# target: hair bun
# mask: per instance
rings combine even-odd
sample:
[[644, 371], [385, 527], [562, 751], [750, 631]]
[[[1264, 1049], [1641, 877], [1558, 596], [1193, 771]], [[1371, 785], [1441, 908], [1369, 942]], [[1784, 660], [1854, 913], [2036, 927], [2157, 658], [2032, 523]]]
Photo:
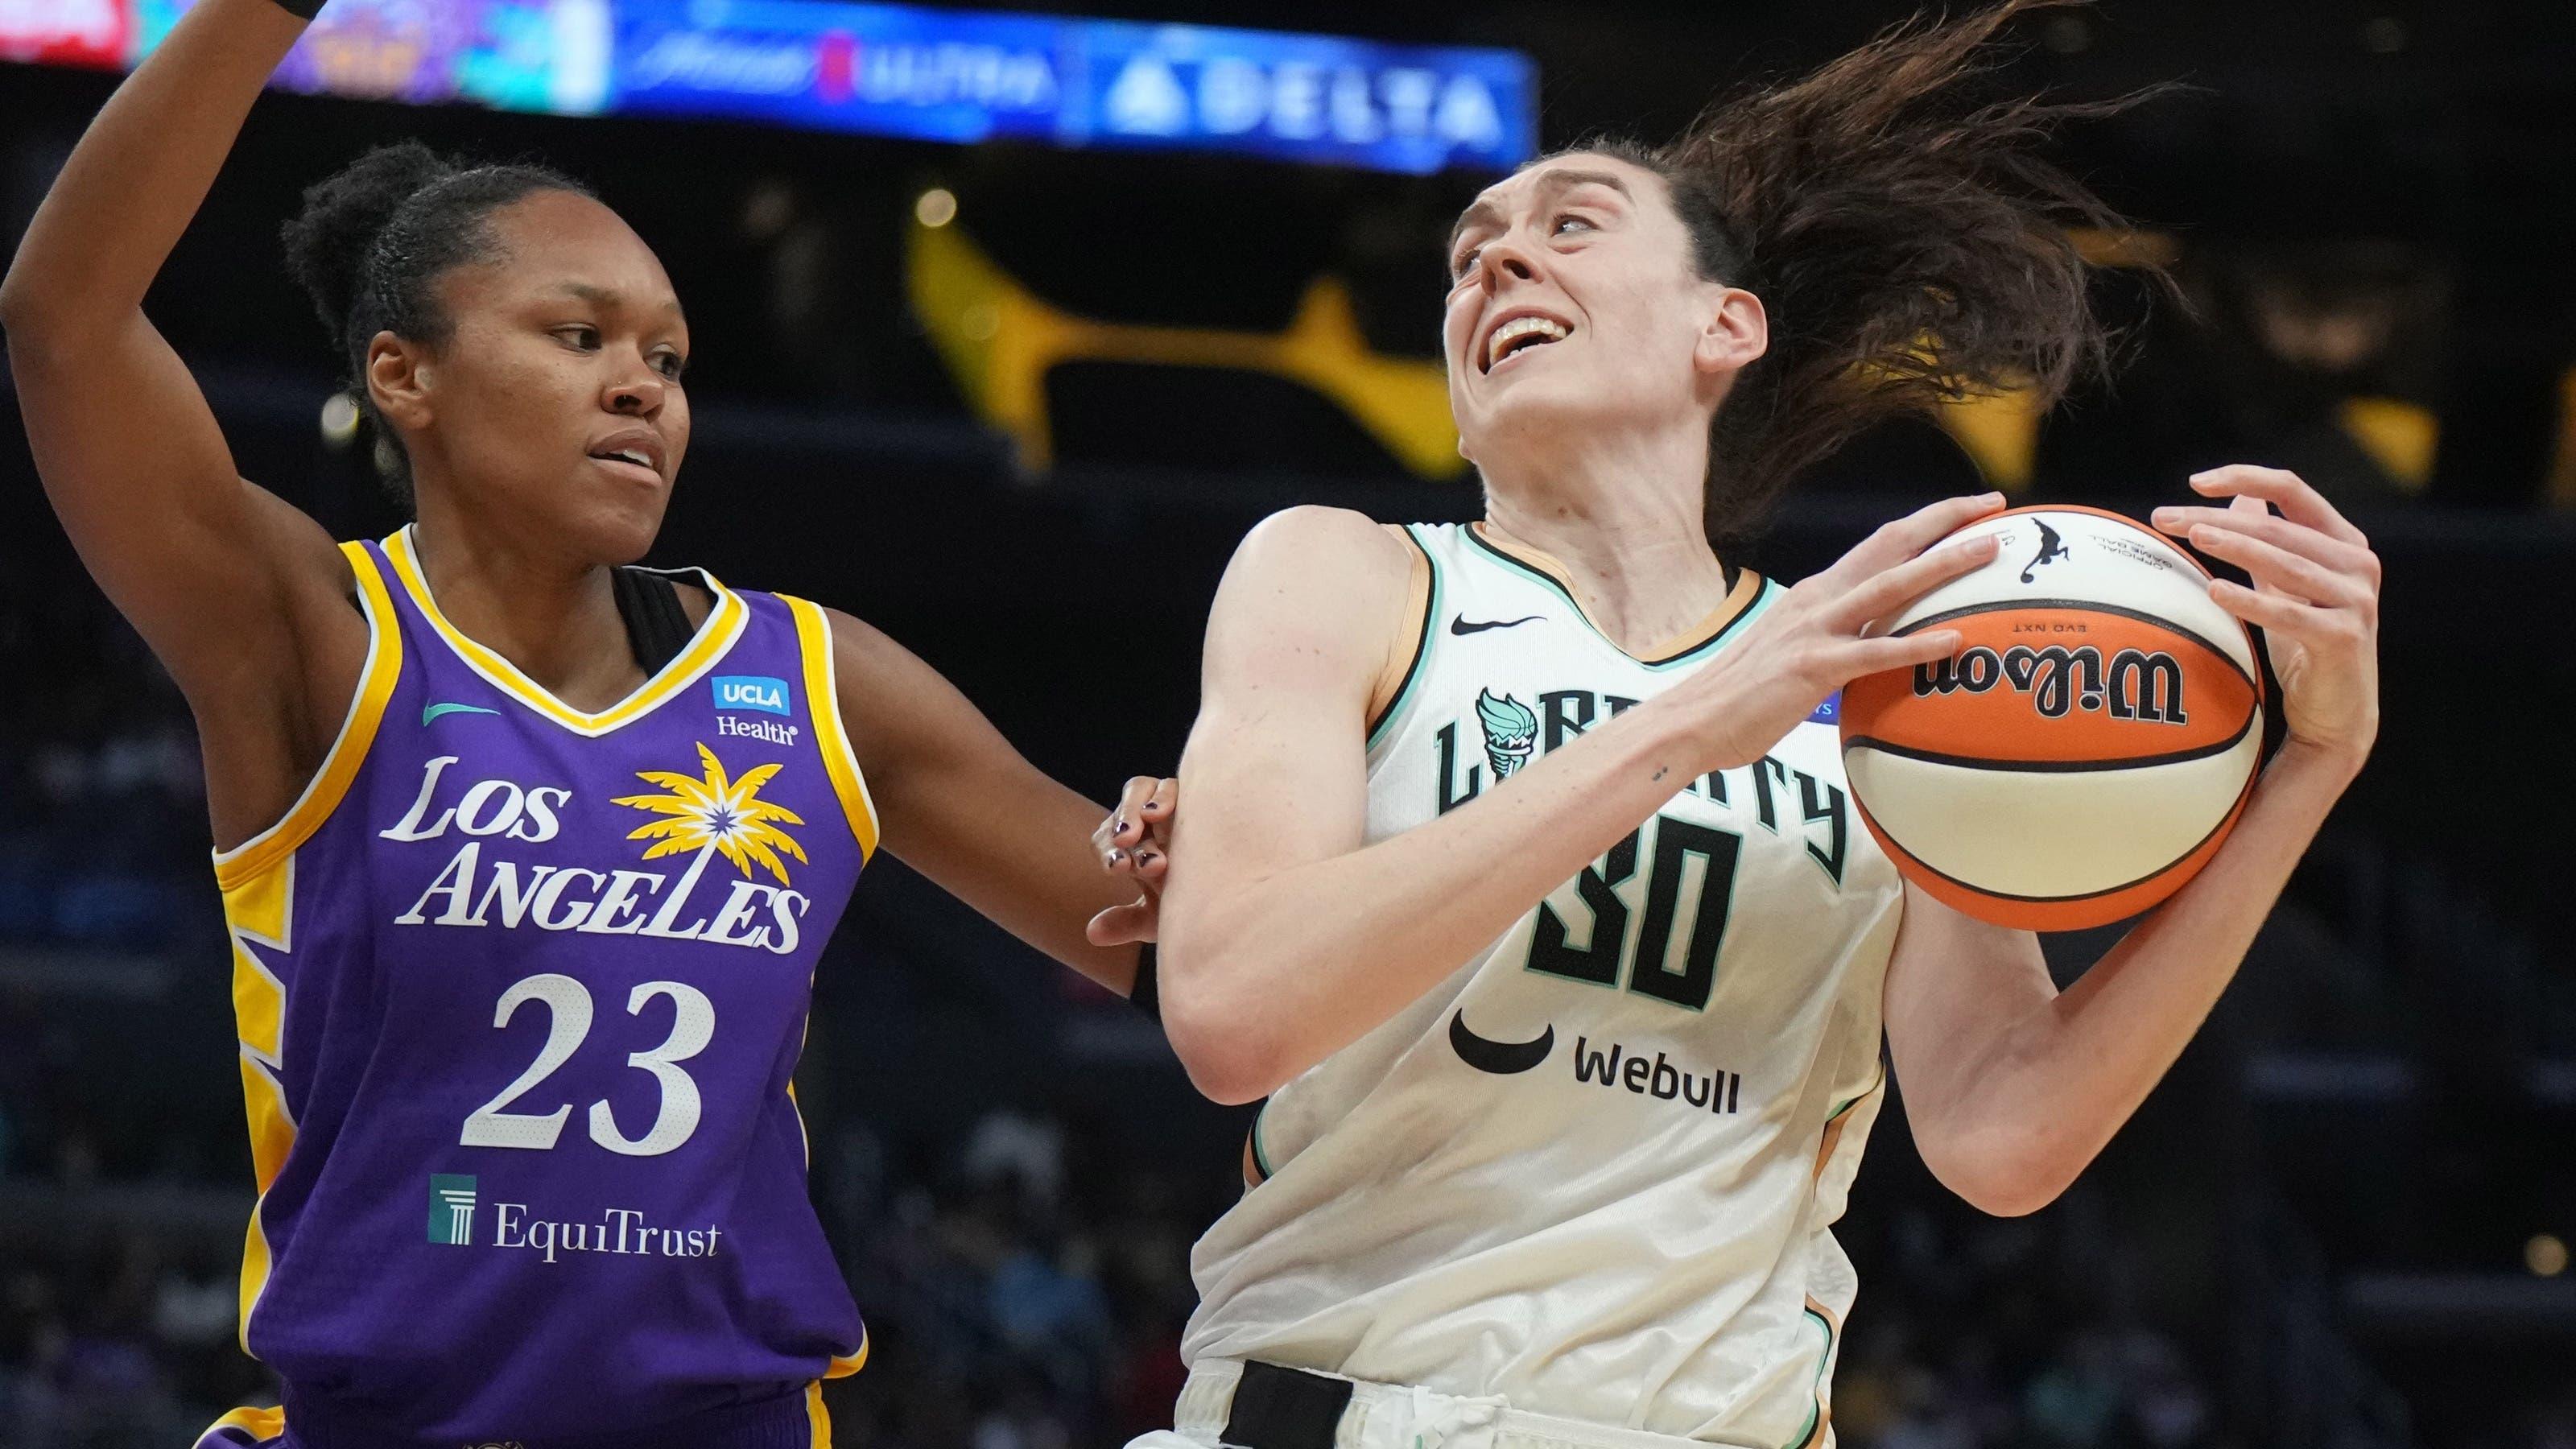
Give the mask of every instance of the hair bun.
[[371, 245], [405, 203], [426, 188], [457, 174], [458, 168], [415, 140], [372, 149], [352, 164], [304, 191], [302, 212], [284, 226], [282, 233], [289, 272], [311, 297], [335, 344], [343, 339]]

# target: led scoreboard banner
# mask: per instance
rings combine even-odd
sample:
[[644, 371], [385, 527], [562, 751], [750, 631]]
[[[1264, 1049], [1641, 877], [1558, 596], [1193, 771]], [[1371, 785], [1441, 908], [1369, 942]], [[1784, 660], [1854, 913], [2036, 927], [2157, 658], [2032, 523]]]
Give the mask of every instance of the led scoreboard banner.
[[[1342, 37], [807, 0], [333, 0], [276, 78], [282, 89], [423, 103], [456, 102], [552, 113], [719, 117], [815, 129], [960, 142], [1009, 137], [1071, 147], [1190, 149], [1419, 174], [1454, 167], [1507, 170], [1536, 152], [1536, 68], [1526, 56], [1498, 49], [1385, 45]], [[167, 33], [190, 0], [0, 0], [0, 60], [131, 68]]]

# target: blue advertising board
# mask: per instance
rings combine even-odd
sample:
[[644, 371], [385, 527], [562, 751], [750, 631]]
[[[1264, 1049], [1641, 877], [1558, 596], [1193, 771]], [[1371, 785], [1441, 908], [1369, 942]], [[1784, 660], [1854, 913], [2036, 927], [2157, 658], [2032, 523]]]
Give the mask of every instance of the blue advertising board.
[[[727, 118], [807, 128], [956, 142], [1017, 138], [1068, 147], [1189, 149], [1419, 174], [1455, 167], [1503, 171], [1536, 152], [1536, 70], [1529, 58], [1499, 49], [1387, 45], [1342, 37], [820, 0], [334, 0], [277, 76], [281, 88], [420, 103], [462, 102], [566, 114], [605, 113]], [[193, 0], [0, 0], [0, 56], [66, 63], [139, 63]], [[104, 16], [73, 25], [82, 6]]]

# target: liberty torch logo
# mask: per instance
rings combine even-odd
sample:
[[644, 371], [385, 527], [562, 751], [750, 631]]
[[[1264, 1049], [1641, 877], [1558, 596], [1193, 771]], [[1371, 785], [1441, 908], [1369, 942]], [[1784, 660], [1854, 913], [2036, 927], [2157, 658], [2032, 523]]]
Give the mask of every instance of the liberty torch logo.
[[442, 1245], [471, 1246], [473, 1225], [477, 1199], [477, 1178], [472, 1175], [452, 1175], [434, 1174], [429, 1179], [430, 1199], [427, 1233], [429, 1243]]
[[1539, 723], [1529, 708], [1508, 695], [1496, 699], [1489, 690], [1481, 690], [1476, 703], [1476, 710], [1484, 732], [1488, 759], [1499, 782], [1527, 763], [1531, 755]]

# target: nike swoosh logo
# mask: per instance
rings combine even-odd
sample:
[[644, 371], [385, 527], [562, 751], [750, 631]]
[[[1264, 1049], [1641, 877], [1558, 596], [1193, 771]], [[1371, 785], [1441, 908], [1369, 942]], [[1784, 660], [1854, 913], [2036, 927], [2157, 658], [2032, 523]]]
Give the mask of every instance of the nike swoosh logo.
[[1454, 1050], [1467, 1065], [1490, 1074], [1503, 1075], [1518, 1074], [1535, 1068], [1547, 1058], [1553, 1046], [1553, 1025], [1549, 1024], [1538, 1038], [1525, 1042], [1501, 1042], [1482, 1037], [1465, 1025], [1462, 1009], [1453, 1014], [1449, 1028], [1449, 1037]]
[[1518, 619], [1469, 623], [1461, 616], [1454, 617], [1449, 631], [1454, 635], [1463, 636], [1494, 629], [1508, 628], [1537, 620], [1543, 616], [1526, 616]]
[[497, 710], [468, 704], [442, 702], [425, 705], [422, 714], [422, 725], [426, 726], [445, 715], [459, 713], [497, 715]]

